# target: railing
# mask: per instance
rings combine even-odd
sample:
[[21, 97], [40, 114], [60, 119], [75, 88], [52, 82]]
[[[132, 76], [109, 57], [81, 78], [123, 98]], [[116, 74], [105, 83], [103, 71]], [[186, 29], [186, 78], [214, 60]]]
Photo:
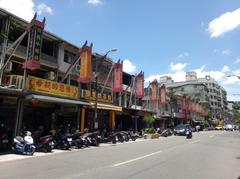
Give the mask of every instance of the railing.
[[[45, 53], [41, 53], [41, 63], [45, 63], [45, 64], [54, 66], [57, 65], [57, 58], [46, 54]], [[26, 57], [27, 48], [25, 46], [21, 45], [19, 45], [15, 52], [15, 55], [20, 57], [21, 58], [25, 59]], [[1, 43], [0, 48], [2, 51], [3, 44], [2, 45]], [[11, 44], [11, 43], [12, 42], [8, 43], [8, 46], [12, 45]], [[10, 53], [12, 52], [10, 49]]]

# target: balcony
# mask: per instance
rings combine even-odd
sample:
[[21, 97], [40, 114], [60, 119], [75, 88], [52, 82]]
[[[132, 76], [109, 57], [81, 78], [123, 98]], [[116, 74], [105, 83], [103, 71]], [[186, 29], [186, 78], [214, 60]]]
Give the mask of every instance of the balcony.
[[[45, 53], [41, 53], [41, 58], [40, 62], [43, 66], [44, 65], [54, 68], [58, 68], [57, 62], [57, 58], [46, 54]], [[27, 49], [25, 46], [21, 45], [20, 44], [16, 50], [14, 55], [20, 58], [24, 61], [26, 57], [26, 53]], [[0, 48], [2, 50], [3, 43], [2, 45], [1, 43]], [[7, 45], [9, 46], [12, 44], [10, 43]], [[14, 50], [13, 49], [9, 51], [11, 52], [10, 53]]]

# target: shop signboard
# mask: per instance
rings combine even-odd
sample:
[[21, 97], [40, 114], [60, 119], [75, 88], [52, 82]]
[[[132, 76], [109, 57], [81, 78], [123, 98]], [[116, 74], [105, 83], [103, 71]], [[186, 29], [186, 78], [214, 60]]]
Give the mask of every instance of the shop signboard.
[[36, 13], [35, 15], [28, 27], [29, 33], [29, 41], [27, 49], [27, 58], [23, 66], [23, 67], [31, 70], [35, 70], [40, 68], [40, 60], [42, 41], [42, 36], [45, 24], [45, 17], [42, 22], [36, 20]]
[[144, 74], [145, 73], [141, 72], [136, 76], [136, 98], [140, 99], [144, 97]]
[[41, 93], [53, 95], [70, 98], [78, 99], [78, 88], [73, 86], [67, 85], [65, 84], [39, 78], [31, 76], [28, 76], [27, 87], [27, 88], [29, 91]]
[[[95, 101], [96, 93], [93, 89], [92, 92], [89, 90], [82, 90], [82, 98], [86, 99], [87, 100]], [[98, 93], [98, 101], [100, 102], [111, 103], [112, 101], [112, 96], [109, 94], [104, 93], [102, 94]]]
[[84, 46], [83, 48], [79, 49], [80, 56], [81, 56], [80, 73], [79, 82], [82, 83], [88, 83], [92, 82], [92, 44], [89, 46]]
[[113, 70], [114, 75], [114, 79], [113, 92], [121, 92], [123, 91], [122, 82], [122, 77], [123, 73], [122, 75], [123, 62], [120, 63], [120, 62], [116, 63], [115, 63], [113, 68], [114, 72]]

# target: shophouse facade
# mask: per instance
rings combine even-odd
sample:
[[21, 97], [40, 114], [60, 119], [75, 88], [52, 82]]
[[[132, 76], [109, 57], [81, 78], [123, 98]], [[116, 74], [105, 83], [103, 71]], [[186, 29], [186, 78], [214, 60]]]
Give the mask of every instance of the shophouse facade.
[[[79, 83], [80, 67], [80, 48], [48, 32], [43, 31], [41, 52], [40, 59], [40, 68], [33, 70], [23, 68], [27, 55], [28, 35], [23, 36], [22, 40], [15, 41], [25, 33], [29, 23], [18, 17], [4, 10], [0, 9], [0, 28], [3, 35], [0, 42], [1, 52], [1, 67], [5, 66], [1, 73], [0, 100], [1, 121], [13, 136], [20, 134], [22, 130], [26, 130], [35, 131], [39, 126], [43, 126], [47, 130], [57, 130], [61, 127], [66, 125], [71, 129], [79, 129], [82, 133], [86, 127], [90, 130], [104, 129], [113, 130], [117, 128], [124, 130], [134, 129], [139, 130], [143, 127], [141, 122], [143, 117], [147, 113], [142, 108], [141, 100], [135, 97], [133, 82], [135, 78], [131, 75], [123, 72], [123, 77], [122, 92], [113, 92], [113, 85], [114, 81], [113, 72], [113, 68], [114, 62], [106, 56], [95, 53], [91, 53], [91, 60], [92, 78], [90, 83]], [[5, 54], [6, 49], [16, 42], [20, 42]], [[79, 63], [72, 63], [78, 59]]]

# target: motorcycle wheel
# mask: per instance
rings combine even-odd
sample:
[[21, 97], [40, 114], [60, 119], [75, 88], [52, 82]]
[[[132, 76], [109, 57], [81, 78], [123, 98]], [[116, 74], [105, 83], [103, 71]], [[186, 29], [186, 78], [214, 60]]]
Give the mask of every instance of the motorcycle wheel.
[[127, 135], [125, 138], [126, 143], [127, 142], [129, 141], [129, 137]]
[[121, 136], [118, 140], [122, 143], [124, 142], [124, 138], [122, 137]]
[[133, 136], [131, 137], [132, 141], [135, 141], [136, 139], [137, 138]]
[[112, 143], [114, 144], [118, 143], [117, 142], [115, 135], [113, 138], [112, 136]]

